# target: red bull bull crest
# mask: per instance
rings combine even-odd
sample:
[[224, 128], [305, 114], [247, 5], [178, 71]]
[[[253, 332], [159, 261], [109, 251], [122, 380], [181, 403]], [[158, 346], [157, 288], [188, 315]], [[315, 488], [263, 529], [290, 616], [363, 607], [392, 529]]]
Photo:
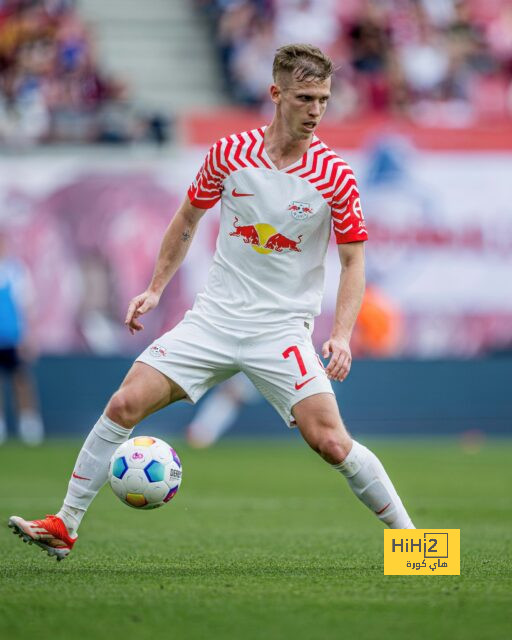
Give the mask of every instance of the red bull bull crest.
[[284, 251], [289, 251], [302, 252], [298, 245], [302, 242], [302, 235], [298, 235], [297, 239], [290, 238], [278, 232], [273, 226], [266, 223], [259, 223], [252, 225], [238, 225], [238, 217], [235, 216], [233, 224], [234, 230], [228, 235], [241, 238], [245, 244], [250, 244], [255, 251], [264, 254], [274, 252], [281, 253]]
[[312, 216], [314, 212], [313, 209], [309, 203], [307, 203], [296, 201], [292, 201], [289, 205], [287, 209], [291, 214], [294, 219], [299, 220], [303, 220], [308, 218]]

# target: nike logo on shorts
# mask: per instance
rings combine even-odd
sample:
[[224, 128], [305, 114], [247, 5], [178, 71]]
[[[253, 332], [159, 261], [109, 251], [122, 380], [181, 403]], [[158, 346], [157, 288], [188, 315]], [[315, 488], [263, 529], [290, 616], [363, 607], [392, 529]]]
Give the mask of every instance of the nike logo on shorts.
[[297, 391], [304, 387], [307, 384], [317, 377], [316, 375], [312, 377], [301, 383], [300, 384], [296, 382], [295, 384], [295, 388]]
[[238, 193], [235, 188], [232, 191], [232, 196], [235, 197], [243, 197], [254, 196], [254, 194], [252, 193]]

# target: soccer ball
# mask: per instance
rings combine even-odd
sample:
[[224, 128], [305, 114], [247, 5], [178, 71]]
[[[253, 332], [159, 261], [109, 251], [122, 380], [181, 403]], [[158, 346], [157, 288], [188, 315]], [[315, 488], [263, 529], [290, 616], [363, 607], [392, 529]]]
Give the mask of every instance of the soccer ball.
[[170, 501], [178, 491], [182, 478], [182, 467], [181, 462], [176, 452], [169, 444], [158, 438], [146, 436], [140, 436], [131, 439], [119, 446], [112, 457], [110, 462], [108, 476], [110, 485], [114, 493], [121, 501], [130, 506], [139, 509], [154, 509]]

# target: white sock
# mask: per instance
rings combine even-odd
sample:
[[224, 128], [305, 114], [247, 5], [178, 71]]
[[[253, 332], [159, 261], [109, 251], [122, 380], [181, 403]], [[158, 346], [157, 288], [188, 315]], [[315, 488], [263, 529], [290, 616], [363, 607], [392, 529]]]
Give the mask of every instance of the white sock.
[[191, 442], [199, 446], [209, 446], [218, 440], [232, 425], [237, 415], [240, 406], [240, 402], [225, 390], [221, 389], [212, 393], [204, 402], [189, 426], [187, 435]]
[[128, 440], [133, 429], [127, 429], [115, 423], [103, 414], [93, 428], [86, 439], [78, 456], [73, 473], [68, 486], [68, 490], [61, 509], [56, 515], [64, 521], [70, 535], [74, 536], [87, 509], [107, 479], [109, 462], [111, 457], [120, 444]]
[[44, 435], [44, 426], [40, 415], [38, 411], [31, 409], [26, 409], [20, 412], [18, 428], [20, 439], [26, 444], [30, 446], [37, 446], [43, 443]]
[[345, 476], [351, 489], [360, 500], [376, 514], [378, 518], [394, 529], [411, 529], [415, 528], [400, 499], [390, 479], [380, 461], [369, 449], [354, 440], [352, 448], [343, 462], [332, 467]]

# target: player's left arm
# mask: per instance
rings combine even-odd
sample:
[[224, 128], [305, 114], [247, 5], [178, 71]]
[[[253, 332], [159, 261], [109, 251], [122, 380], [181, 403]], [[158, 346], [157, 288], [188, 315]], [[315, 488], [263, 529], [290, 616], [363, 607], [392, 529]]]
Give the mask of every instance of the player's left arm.
[[326, 369], [327, 376], [333, 380], [342, 381], [346, 378], [350, 370], [352, 359], [350, 348], [350, 339], [361, 305], [365, 288], [365, 275], [364, 242], [351, 242], [338, 245], [341, 267], [340, 281], [337, 296], [334, 322], [330, 338], [323, 344], [322, 351], [323, 358], [328, 358], [332, 354]]

